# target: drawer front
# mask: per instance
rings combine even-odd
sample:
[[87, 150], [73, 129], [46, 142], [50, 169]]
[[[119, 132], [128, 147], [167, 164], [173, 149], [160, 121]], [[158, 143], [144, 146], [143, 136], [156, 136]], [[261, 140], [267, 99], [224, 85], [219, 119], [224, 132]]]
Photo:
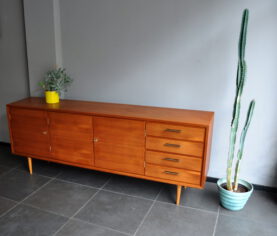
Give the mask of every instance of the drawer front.
[[193, 155], [194, 156], [202, 157], [204, 144], [203, 143], [193, 142], [182, 141], [169, 139], [160, 138], [152, 137], [147, 137], [146, 140], [146, 148], [152, 150], [162, 151], [167, 152], [181, 154]]
[[181, 155], [164, 153], [160, 152], [146, 151], [146, 162], [148, 163], [171, 167], [187, 169], [188, 170], [201, 171], [202, 162], [202, 158], [193, 157]]
[[146, 124], [146, 129], [147, 135], [158, 136], [162, 137], [179, 139], [191, 141], [204, 141], [205, 133], [205, 129], [203, 128], [198, 128], [186, 126], [170, 125], [172, 124], [155, 123], [150, 122]]
[[157, 177], [157, 178], [166, 179], [188, 183], [199, 185], [200, 183], [201, 176], [200, 172], [191, 171], [174, 168], [170, 167], [158, 166], [159, 165], [146, 164], [145, 173], [146, 176]]

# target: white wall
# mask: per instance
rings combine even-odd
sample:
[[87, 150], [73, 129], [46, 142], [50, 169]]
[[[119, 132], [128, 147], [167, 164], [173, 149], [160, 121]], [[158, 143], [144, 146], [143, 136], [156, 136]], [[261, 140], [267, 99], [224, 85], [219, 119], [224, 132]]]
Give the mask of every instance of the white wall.
[[[42, 77], [48, 67], [62, 61], [64, 66], [75, 80], [67, 95], [70, 98], [147, 105], [215, 111], [215, 124], [209, 176], [222, 177], [225, 173], [228, 145], [228, 140], [234, 95], [237, 58], [237, 47], [242, 11], [247, 7], [250, 11], [249, 29], [246, 56], [248, 67], [248, 75], [243, 97], [242, 121], [243, 123], [249, 101], [254, 97], [257, 102], [254, 118], [247, 137], [241, 177], [257, 184], [276, 186], [277, 148], [276, 120], [277, 114], [276, 104], [277, 72], [276, 63], [277, 53], [277, 2], [273, 0], [247, 0], [243, 1], [215, 0], [98, 0], [49, 0], [46, 8], [39, 3], [46, 0], [24, 0], [27, 32], [28, 56], [30, 51], [33, 56], [29, 58], [29, 64], [31, 83], [31, 95], [37, 95], [37, 83]], [[51, 55], [37, 54], [40, 50], [50, 51]], [[44, 39], [36, 44], [31, 43], [39, 37]], [[32, 68], [37, 70], [32, 75]]]
[[0, 3], [0, 141], [5, 142], [9, 142], [8, 126], [6, 116], [6, 104], [23, 98], [28, 96], [27, 62], [26, 56], [24, 24], [23, 9], [23, 5], [21, 1], [15, 0], [1, 0]]

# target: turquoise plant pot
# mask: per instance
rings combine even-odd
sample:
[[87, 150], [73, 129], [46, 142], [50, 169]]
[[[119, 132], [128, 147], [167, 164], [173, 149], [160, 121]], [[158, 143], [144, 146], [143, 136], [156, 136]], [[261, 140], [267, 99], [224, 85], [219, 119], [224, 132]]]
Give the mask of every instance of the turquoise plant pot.
[[223, 207], [229, 210], [236, 211], [241, 210], [245, 205], [251, 195], [253, 191], [253, 185], [243, 180], [239, 180], [239, 184], [240, 184], [246, 187], [250, 191], [242, 193], [232, 192], [227, 190], [220, 186], [225, 183], [226, 183], [226, 178], [222, 178], [217, 181], [218, 191], [219, 189], [220, 202]]

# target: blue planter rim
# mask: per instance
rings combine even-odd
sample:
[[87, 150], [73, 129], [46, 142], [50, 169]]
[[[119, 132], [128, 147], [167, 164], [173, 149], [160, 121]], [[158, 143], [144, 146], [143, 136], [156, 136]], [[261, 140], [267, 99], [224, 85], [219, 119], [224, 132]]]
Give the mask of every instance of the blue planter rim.
[[238, 183], [246, 187], [249, 191], [241, 193], [237, 192], [232, 192], [227, 190], [221, 186], [223, 184], [227, 182], [226, 179], [227, 178], [220, 178], [219, 180], [218, 178], [217, 185], [219, 189], [220, 187], [220, 190], [224, 192], [229, 194], [238, 195], [238, 194], [242, 196], [244, 195], [248, 195], [252, 193], [254, 188], [252, 184], [244, 180], [240, 179], [239, 178]]

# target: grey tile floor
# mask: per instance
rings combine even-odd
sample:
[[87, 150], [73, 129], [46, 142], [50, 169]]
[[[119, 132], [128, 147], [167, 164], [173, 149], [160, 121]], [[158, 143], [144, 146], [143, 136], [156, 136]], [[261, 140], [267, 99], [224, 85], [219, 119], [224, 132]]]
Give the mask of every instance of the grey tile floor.
[[183, 192], [180, 206], [175, 206], [175, 186], [109, 174], [34, 160], [33, 165], [34, 174], [32, 176], [28, 174], [26, 158], [11, 155], [8, 145], [0, 145], [0, 235], [31, 236], [38, 236], [42, 235], [49, 236], [122, 236], [126, 235], [135, 236], [204, 236], [239, 235], [243, 236], [252, 235], [263, 236], [277, 235], [277, 194], [260, 191], [255, 191], [245, 208], [238, 212], [231, 212], [224, 209], [219, 206], [216, 184], [208, 182], [204, 190], [192, 189], [188, 188]]

